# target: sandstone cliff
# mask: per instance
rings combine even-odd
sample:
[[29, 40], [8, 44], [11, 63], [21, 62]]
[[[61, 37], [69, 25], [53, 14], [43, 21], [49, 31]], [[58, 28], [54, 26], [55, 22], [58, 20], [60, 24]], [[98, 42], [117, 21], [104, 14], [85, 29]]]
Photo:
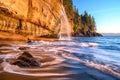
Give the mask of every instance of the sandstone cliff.
[[62, 4], [62, 0], [0, 0], [0, 31], [12, 33], [15, 33], [24, 35], [41, 36], [53, 36], [57, 37], [60, 29], [61, 23], [60, 19], [61, 17], [61, 13], [62, 9], [61, 8]]

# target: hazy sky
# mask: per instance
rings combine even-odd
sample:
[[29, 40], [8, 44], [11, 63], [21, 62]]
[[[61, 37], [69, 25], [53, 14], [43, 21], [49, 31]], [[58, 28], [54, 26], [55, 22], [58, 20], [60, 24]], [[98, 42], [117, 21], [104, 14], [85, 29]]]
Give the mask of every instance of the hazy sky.
[[120, 0], [73, 0], [74, 7], [75, 5], [78, 9], [80, 14], [83, 13], [84, 13], [85, 10], [90, 14], [93, 16], [94, 16], [96, 22], [97, 30], [98, 32], [113, 33], [120, 33]]

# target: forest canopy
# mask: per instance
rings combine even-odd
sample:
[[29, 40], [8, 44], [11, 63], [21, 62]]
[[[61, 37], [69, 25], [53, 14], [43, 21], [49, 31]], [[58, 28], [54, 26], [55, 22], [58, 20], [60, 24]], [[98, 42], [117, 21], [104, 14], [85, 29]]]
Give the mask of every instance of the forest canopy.
[[63, 0], [63, 4], [65, 8], [66, 13], [68, 17], [68, 19], [72, 20], [73, 24], [73, 31], [74, 31], [73, 35], [75, 35], [81, 33], [85, 34], [90, 33], [95, 33], [96, 31], [96, 23], [94, 17], [90, 15], [87, 11], [84, 11], [83, 15], [82, 13], [81, 15], [76, 7], [73, 7], [73, 3], [72, 0]]

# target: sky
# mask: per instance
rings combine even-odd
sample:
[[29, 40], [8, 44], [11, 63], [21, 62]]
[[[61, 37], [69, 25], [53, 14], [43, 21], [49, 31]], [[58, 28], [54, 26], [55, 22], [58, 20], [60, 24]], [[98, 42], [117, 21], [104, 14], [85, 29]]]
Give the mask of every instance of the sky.
[[77, 8], [78, 8], [80, 14], [81, 14], [85, 13], [83, 12], [86, 11], [92, 16], [95, 18], [97, 28], [97, 32], [104, 33], [120, 33], [120, 0], [73, 0], [73, 5]]

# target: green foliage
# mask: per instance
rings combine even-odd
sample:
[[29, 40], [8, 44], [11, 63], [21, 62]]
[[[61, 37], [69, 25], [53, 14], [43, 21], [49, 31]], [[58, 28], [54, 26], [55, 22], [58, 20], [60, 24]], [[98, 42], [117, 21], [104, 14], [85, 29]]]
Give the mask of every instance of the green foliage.
[[92, 15], [90, 15], [85, 11], [83, 15], [81, 15], [82, 23], [83, 24], [84, 24], [83, 28], [85, 28], [87, 26], [88, 27], [88, 31], [93, 32], [97, 31], [96, 30], [96, 27], [94, 18], [92, 17], [90, 16]]
[[96, 26], [94, 17], [88, 14], [87, 11], [83, 12], [85, 13], [80, 15], [78, 9], [75, 7], [73, 7], [73, 3], [72, 0], [63, 0], [63, 4], [65, 8], [67, 16], [68, 16], [68, 18], [72, 19], [74, 27], [73, 25], [73, 28], [74, 32], [81, 31], [81, 30], [85, 31], [96, 32]]
[[79, 26], [76, 24], [74, 24], [73, 30], [76, 31], [78, 30]]
[[79, 14], [78, 9], [74, 8], [73, 13], [73, 21], [74, 23], [79, 25], [80, 22], [81, 24], [81, 16]]
[[72, 0], [63, 0], [63, 3], [66, 13], [68, 17], [68, 18], [72, 18], [73, 14], [73, 4]]
[[87, 25], [85, 24], [83, 24], [82, 29], [84, 32], [89, 31], [89, 29]]

